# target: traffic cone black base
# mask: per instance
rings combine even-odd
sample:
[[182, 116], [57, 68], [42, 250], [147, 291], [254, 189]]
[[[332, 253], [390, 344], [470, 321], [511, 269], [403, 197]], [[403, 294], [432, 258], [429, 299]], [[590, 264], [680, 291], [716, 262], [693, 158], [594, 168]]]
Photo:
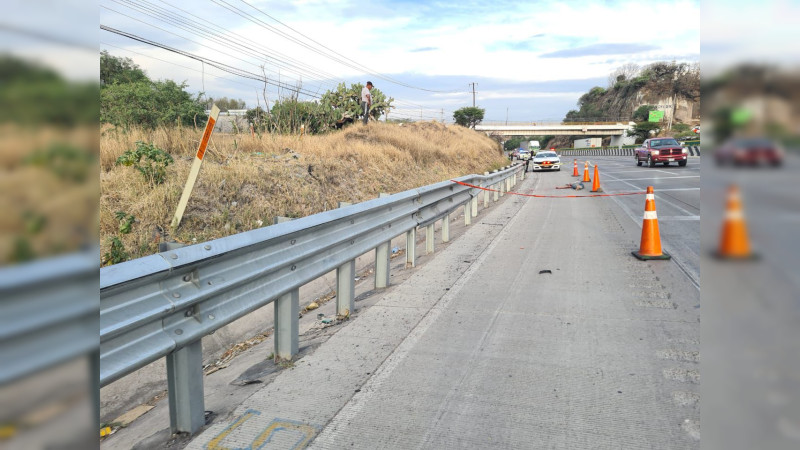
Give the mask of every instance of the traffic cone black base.
[[640, 260], [668, 260], [672, 258], [666, 251], [662, 250], [662, 255], [653, 256], [643, 255], [638, 251], [632, 251], [631, 254]]

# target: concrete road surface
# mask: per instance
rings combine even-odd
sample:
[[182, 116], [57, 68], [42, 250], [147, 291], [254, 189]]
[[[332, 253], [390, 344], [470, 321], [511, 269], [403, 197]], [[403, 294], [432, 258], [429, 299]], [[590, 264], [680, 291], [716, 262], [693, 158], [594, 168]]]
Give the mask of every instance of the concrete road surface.
[[[596, 198], [536, 198], [508, 195], [500, 205], [480, 214], [461, 237], [403, 282], [386, 290], [375, 304], [359, 312], [330, 339], [245, 400], [229, 417], [220, 417], [189, 444], [188, 448], [303, 448], [336, 449], [549, 448], [699, 448], [700, 430], [699, 360], [700, 308], [699, 273], [699, 169], [692, 158], [687, 168], [637, 168], [630, 157], [597, 159], [605, 192], [641, 192], [645, 186], [654, 184], [664, 246], [675, 256], [671, 261], [639, 261], [629, 254], [639, 246], [644, 195]], [[555, 195], [574, 194], [554, 187], [573, 181], [569, 170], [531, 174], [514, 189], [518, 192]]]

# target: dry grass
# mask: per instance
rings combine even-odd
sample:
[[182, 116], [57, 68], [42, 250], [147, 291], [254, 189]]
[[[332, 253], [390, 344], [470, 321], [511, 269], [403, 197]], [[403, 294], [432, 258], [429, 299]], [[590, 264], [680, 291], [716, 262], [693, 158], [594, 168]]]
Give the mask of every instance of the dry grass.
[[[200, 242], [272, 224], [273, 216], [301, 217], [338, 207], [339, 200], [356, 203], [377, 197], [380, 192], [394, 193], [472, 173], [481, 173], [507, 164], [496, 143], [482, 134], [460, 127], [428, 122], [399, 126], [380, 123], [358, 124], [339, 132], [321, 136], [231, 135], [213, 135], [202, 169], [179, 230], [171, 237], [181, 242]], [[110, 236], [120, 236], [132, 258], [154, 253], [168, 228], [187, 176], [201, 133], [191, 128], [161, 129], [151, 132], [134, 130], [126, 134], [110, 129], [104, 130], [101, 137], [101, 201], [100, 226], [104, 254], [108, 249]], [[116, 158], [134, 145], [137, 140], [152, 142], [175, 157], [175, 164], [168, 168], [168, 179], [163, 185], [149, 186], [133, 168], [113, 165]], [[119, 234], [115, 211], [123, 211], [136, 217], [132, 232], [126, 235]]]
[[[16, 263], [35, 258], [70, 252], [97, 240], [97, 198], [99, 189], [96, 175], [97, 171], [98, 132], [94, 127], [68, 128], [49, 126], [22, 126], [3, 123], [0, 127], [0, 214], [0, 264]], [[71, 160], [63, 155], [48, 154], [53, 145], [68, 145], [82, 155], [78, 160]], [[84, 177], [80, 179], [63, 175], [67, 166], [82, 172]], [[50, 155], [37, 157], [35, 163], [29, 159], [36, 155]]]

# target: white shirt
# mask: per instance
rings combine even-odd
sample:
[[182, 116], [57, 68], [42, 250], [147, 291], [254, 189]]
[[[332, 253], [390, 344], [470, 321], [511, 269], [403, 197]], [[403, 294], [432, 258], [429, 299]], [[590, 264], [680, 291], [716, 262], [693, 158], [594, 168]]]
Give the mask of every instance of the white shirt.
[[371, 94], [369, 89], [365, 86], [362, 88], [361, 97], [361, 101], [366, 103], [371, 104]]

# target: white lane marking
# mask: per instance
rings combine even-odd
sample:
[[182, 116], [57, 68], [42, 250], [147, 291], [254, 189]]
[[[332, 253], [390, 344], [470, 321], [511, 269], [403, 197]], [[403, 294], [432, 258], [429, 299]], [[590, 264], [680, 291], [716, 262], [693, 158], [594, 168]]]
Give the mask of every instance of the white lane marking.
[[[659, 196], [659, 201], [667, 204], [678, 210], [682, 213], [687, 216], [692, 216], [696, 214], [694, 214], [672, 202], [669, 201], [663, 198], [663, 196]], [[611, 181], [620, 181], [638, 190], [642, 189], [642, 188], [633, 184], [628, 182], [628, 180], [620, 179], [609, 175], [609, 177], [615, 179]], [[660, 191], [659, 190], [655, 190], [656, 194]]]
[[658, 219], [661, 221], [697, 221], [701, 220], [699, 215], [695, 215], [693, 216], [663, 216]]
[[680, 178], [700, 178], [699, 174], [698, 176], [676, 176], [668, 179], [657, 177], [638, 178], [634, 178], [622, 179], [614, 177], [616, 182], [617, 181], [630, 181], [653, 180], [672, 180]]
[[673, 191], [690, 191], [699, 190], [702, 188], [672, 188], [670, 189], [658, 189], [658, 192]]

